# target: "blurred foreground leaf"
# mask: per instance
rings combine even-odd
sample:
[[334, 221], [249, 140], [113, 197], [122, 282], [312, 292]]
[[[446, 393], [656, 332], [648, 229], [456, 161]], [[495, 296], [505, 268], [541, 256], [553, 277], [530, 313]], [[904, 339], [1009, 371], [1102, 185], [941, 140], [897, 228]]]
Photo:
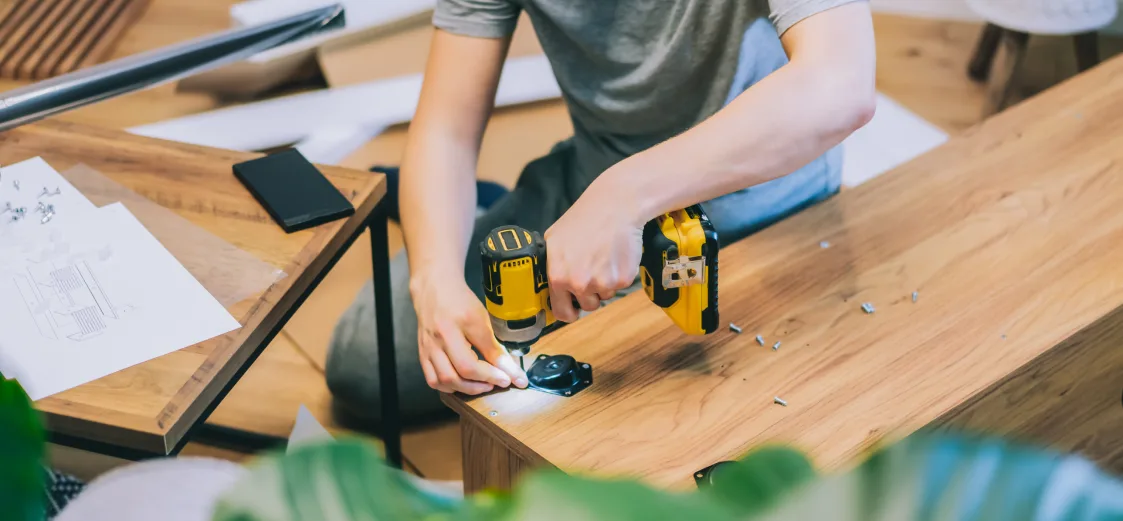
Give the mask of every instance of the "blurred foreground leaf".
[[590, 479], [554, 471], [537, 471], [526, 477], [512, 493], [488, 492], [460, 502], [426, 494], [398, 470], [388, 469], [370, 445], [354, 441], [307, 446], [285, 457], [265, 460], [223, 500], [215, 516], [216, 521], [345, 521], [390, 520], [474, 521], [479, 520], [521, 521], [676, 520], [718, 521], [751, 520], [788, 521], [816, 519], [839, 521], [962, 521], [1021, 520], [1046, 521], [1123, 521], [1123, 483], [1078, 456], [1065, 456], [998, 440], [957, 435], [920, 433], [876, 453], [850, 472], [817, 478], [808, 459], [795, 450], [779, 447], [761, 448], [737, 462], [716, 469], [711, 486], [699, 491], [667, 492], [634, 481]]
[[793, 494], [761, 520], [830, 519], [840, 521], [976, 521], [1009, 520], [1058, 521], [1123, 521], [1123, 482], [1102, 472], [1085, 459], [1027, 447], [997, 439], [947, 434], [919, 433], [874, 454], [854, 471], [819, 480]]
[[7, 521], [42, 521], [44, 514], [44, 483], [45, 475], [43, 466], [45, 441], [42, 423], [26, 394], [15, 380], [5, 380], [0, 376], [0, 519]]
[[286, 455], [266, 458], [253, 465], [248, 476], [227, 493], [216, 507], [214, 519], [224, 521], [352, 521], [446, 519], [459, 506], [459, 501], [453, 501], [421, 491], [408, 480], [403, 472], [387, 467], [375, 449], [368, 443], [356, 439], [303, 446]]

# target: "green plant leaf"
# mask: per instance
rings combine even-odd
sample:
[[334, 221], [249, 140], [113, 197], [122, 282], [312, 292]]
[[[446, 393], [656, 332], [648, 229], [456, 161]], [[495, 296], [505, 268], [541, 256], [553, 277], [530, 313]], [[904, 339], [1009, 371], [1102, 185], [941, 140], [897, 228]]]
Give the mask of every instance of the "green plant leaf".
[[638, 482], [626, 481], [604, 481], [571, 476], [555, 470], [535, 473], [522, 482], [513, 496], [513, 503], [502, 519], [509, 520], [556, 521], [646, 521], [662, 519], [701, 521], [721, 521], [741, 519], [735, 512], [711, 497], [696, 492], [678, 493], [656, 490]]
[[364, 441], [345, 440], [303, 446], [284, 456], [267, 457], [257, 462], [248, 475], [220, 500], [213, 517], [214, 521], [350, 521], [447, 519], [461, 503], [427, 493], [414, 486], [401, 471], [388, 468], [373, 446]]
[[702, 487], [702, 493], [711, 496], [741, 516], [748, 517], [764, 511], [777, 504], [790, 492], [815, 479], [816, 473], [810, 461], [801, 452], [785, 447], [763, 447], [749, 453], [740, 460], [715, 467], [712, 471], [707, 484]]
[[837, 521], [972, 521], [1008, 520], [1059, 521], [1123, 521], [1123, 483], [1078, 456], [1066, 456], [1000, 440], [961, 435], [921, 433], [876, 452], [850, 472], [817, 478], [807, 458], [795, 450], [779, 447], [762, 448], [733, 463], [716, 469], [711, 486], [700, 491], [666, 492], [632, 481], [590, 479], [554, 471], [538, 471], [525, 478], [513, 492], [486, 492], [461, 503], [427, 495], [397, 470], [387, 469], [371, 447], [356, 441], [305, 447], [286, 457], [265, 459], [221, 502], [215, 521], [350, 521], [416, 519], [432, 521], [675, 520], [722, 521], [831, 519]]
[[814, 482], [792, 494], [776, 509], [761, 519], [782, 520], [827, 518], [840, 521], [897, 521], [901, 520], [936, 521], [1030, 520], [1039, 521], [1123, 521], [1123, 482], [1102, 472], [1085, 459], [1027, 447], [1001, 440], [962, 435], [919, 433], [899, 443], [877, 452], [853, 471]]
[[42, 521], [45, 509], [44, 481], [45, 477], [43, 464], [45, 441], [43, 426], [27, 395], [15, 380], [6, 380], [0, 377], [0, 519], [15, 521]]

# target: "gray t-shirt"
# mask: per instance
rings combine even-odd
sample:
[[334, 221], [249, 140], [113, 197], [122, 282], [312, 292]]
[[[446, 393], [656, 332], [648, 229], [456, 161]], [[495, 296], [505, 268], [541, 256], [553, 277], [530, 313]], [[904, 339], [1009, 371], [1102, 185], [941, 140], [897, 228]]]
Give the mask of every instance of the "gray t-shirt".
[[[526, 10], [555, 73], [572, 117], [581, 189], [612, 164], [685, 131], [716, 112], [726, 102], [741, 54], [742, 36], [754, 20], [769, 16], [779, 35], [806, 17], [855, 0], [439, 0], [433, 18], [434, 26], [459, 35], [496, 38], [512, 34], [522, 10]], [[781, 52], [775, 44], [766, 52]]]

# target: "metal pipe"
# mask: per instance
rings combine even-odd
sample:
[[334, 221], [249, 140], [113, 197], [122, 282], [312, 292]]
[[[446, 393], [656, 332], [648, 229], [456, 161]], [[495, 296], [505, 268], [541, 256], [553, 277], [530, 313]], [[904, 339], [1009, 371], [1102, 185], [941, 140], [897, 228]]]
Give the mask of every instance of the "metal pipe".
[[343, 6], [335, 4], [259, 25], [236, 29], [119, 59], [66, 74], [7, 92], [0, 97], [0, 132], [65, 111], [225, 65], [325, 29], [343, 25]]

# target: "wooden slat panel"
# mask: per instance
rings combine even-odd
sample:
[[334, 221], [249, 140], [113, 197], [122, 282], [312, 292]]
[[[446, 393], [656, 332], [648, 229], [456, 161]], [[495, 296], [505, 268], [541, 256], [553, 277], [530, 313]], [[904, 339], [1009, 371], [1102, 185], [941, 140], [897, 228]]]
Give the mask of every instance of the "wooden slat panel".
[[11, 78], [17, 78], [17, 71], [21, 65], [25, 63], [28, 56], [38, 49], [48, 46], [51, 42], [44, 42], [44, 37], [51, 28], [58, 26], [60, 20], [70, 8], [72, 0], [52, 0], [43, 2], [43, 4], [51, 4], [50, 9], [41, 20], [34, 25], [32, 29], [12, 53], [4, 58], [3, 64], [0, 68], [0, 76]]
[[147, 6], [148, 0], [129, 0], [122, 8], [108, 23], [93, 42], [90, 49], [73, 68], [75, 70], [91, 66], [100, 62], [109, 54], [128, 28], [141, 16]]
[[[88, 6], [89, 2], [81, 0], [67, 0], [67, 8], [59, 22], [50, 27], [44, 38], [42, 44], [36, 46], [31, 54], [19, 64], [19, 68], [15, 75], [19, 79], [30, 79], [43, 78], [53, 65], [54, 61], [49, 61], [52, 54], [62, 46], [67, 35]], [[61, 53], [65, 49], [56, 52]], [[40, 72], [41, 68], [46, 70]]]
[[55, 75], [60, 63], [71, 53], [81, 51], [76, 45], [80, 38], [85, 34], [96, 20], [99, 10], [103, 9], [109, 0], [85, 0], [79, 4], [78, 14], [73, 24], [61, 33], [59, 41], [34, 70], [34, 78], [38, 79], [51, 77]]
[[119, 15], [123, 12], [130, 0], [108, 0], [108, 2], [100, 6], [98, 10], [94, 12], [95, 16], [91, 24], [77, 41], [72, 49], [59, 63], [52, 74], [57, 75], [76, 70], [102, 35]]
[[0, 44], [0, 64], [5, 65], [16, 55], [19, 46], [23, 44], [25, 38], [35, 29], [51, 10], [58, 0], [38, 0], [29, 3], [33, 4], [25, 19], [13, 27], [11, 34]]
[[5, 8], [0, 17], [0, 77], [11, 79], [41, 79], [95, 64], [105, 58], [125, 32], [141, 15], [150, 0], [20, 0]]
[[[1063, 348], [1076, 334], [1115, 339], [1123, 314], [1123, 179], [1123, 58], [1114, 60], [971, 129], [935, 151], [721, 251], [721, 317], [744, 328], [743, 336], [724, 331], [702, 338], [685, 337], [642, 293], [629, 296], [539, 341], [533, 353], [567, 353], [594, 366], [594, 386], [569, 400], [534, 392], [504, 392], [472, 399], [450, 398], [447, 403], [478, 421], [522, 458], [539, 457], [565, 470], [637, 476], [662, 486], [689, 487], [693, 471], [773, 440], [806, 449], [823, 468], [839, 467], [884, 437], [899, 437], [931, 423], [1034, 364], [1062, 378], [1101, 372], [1119, 365], [1113, 357], [1094, 370], [1094, 357], [1075, 357], [1080, 350]], [[1096, 446], [1123, 445], [1123, 432], [1103, 440], [1117, 423], [1118, 407], [1107, 411], [1106, 384], [1096, 383], [1095, 411], [1080, 410], [1082, 439], [1096, 438]], [[1037, 429], [1044, 442], [1079, 446], [1056, 430]], [[1033, 417], [1033, 399], [1010, 405], [1010, 417]], [[1013, 420], [976, 415], [978, 427], [999, 429]], [[779, 351], [758, 347], [752, 340], [756, 333], [784, 345]], [[1095, 449], [1090, 456], [1117, 458], [1117, 452]], [[878, 312], [867, 316], [858, 307], [872, 301]], [[1050, 389], [1085, 388], [1049, 380]], [[789, 402], [786, 408], [771, 403], [777, 394]], [[908, 296], [919, 289], [917, 304]]]

